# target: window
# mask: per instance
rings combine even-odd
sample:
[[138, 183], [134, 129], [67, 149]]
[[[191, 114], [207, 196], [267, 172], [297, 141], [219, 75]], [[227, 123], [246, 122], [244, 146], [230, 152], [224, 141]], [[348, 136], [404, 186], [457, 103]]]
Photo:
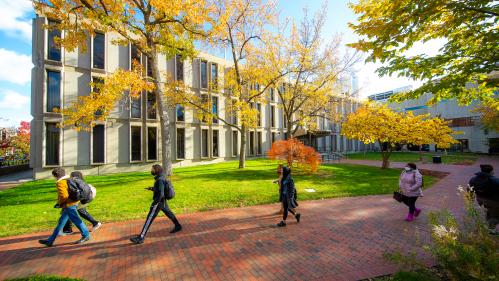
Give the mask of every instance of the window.
[[92, 130], [92, 163], [97, 164], [101, 164], [105, 163], [105, 126], [101, 124], [97, 125], [95, 125]]
[[257, 132], [257, 155], [262, 155], [262, 132]]
[[[204, 94], [201, 94], [201, 102], [203, 106], [207, 106], [202, 108], [204, 108], [208, 107], [209, 109], [209, 105], [207, 105], [207, 104], [209, 100], [208, 99], [208, 95]], [[203, 109], [202, 114], [202, 118], [201, 122], [206, 123], [207, 121], [205, 112]]]
[[[100, 86], [104, 83], [104, 79], [100, 77], [92, 77], [92, 81], [94, 85], [91, 91], [98, 94], [99, 92], [100, 94]], [[95, 116], [99, 116], [103, 114], [103, 113], [102, 109], [100, 109], [95, 112]]]
[[238, 125], [237, 112], [236, 104], [237, 100], [233, 99], [232, 102], [232, 124]]
[[153, 70], [152, 72], [153, 65], [152, 61], [148, 56], [147, 58], [147, 75], [148, 77], [152, 77], [153, 75]]
[[47, 70], [47, 88], [46, 98], [47, 96], [46, 105], [46, 112], [54, 112], [60, 109], [61, 103], [61, 73], [59, 72]]
[[130, 58], [131, 62], [130, 64], [130, 68], [131, 70], [134, 62], [140, 64], [142, 64], [141, 55], [141, 53], [138, 48], [135, 44], [132, 44], [131, 47]]
[[272, 132], [271, 135], [271, 144], [273, 144], [275, 142], [276, 138], [276, 133]]
[[201, 75], [200, 74], [201, 82], [201, 88], [205, 88], [204, 89], [208, 88], [208, 84], [207, 69], [207, 62], [205, 61], [201, 61], [201, 71], [200, 69]]
[[449, 127], [469, 127], [474, 126], [474, 122], [472, 118], [473, 117], [460, 117], [462, 118], [458, 118], [446, 119], [446, 121], [450, 121]]
[[131, 161], [141, 161], [142, 159], [141, 154], [142, 138], [141, 127], [139, 126], [131, 126]]
[[233, 131], [232, 134], [232, 154], [233, 156], [237, 156], [238, 154], [238, 133], [237, 131]]
[[147, 119], [155, 119], [157, 118], [156, 103], [156, 97], [154, 92], [147, 92]]
[[157, 127], [148, 127], [147, 130], [147, 160], [158, 160], [157, 153]]
[[219, 157], [219, 131], [217, 130], [213, 130], [212, 133], [212, 141], [213, 139], [212, 146], [212, 156], [215, 157]]
[[202, 144], [201, 142], [202, 148], [202, 155], [200, 155], [204, 158], [207, 158], [209, 156], [208, 153], [208, 131], [207, 129], [203, 129], [202, 132]]
[[183, 81], [184, 79], [184, 63], [182, 58], [180, 55], [176, 55], [175, 60], [176, 70], [176, 80], [179, 81]]
[[250, 132], [249, 137], [250, 153], [250, 155], [254, 155], [255, 153], [254, 140], [254, 136], [255, 138], [254, 132]]
[[[49, 29], [48, 32], [48, 37], [47, 42], [48, 40], [47, 53], [47, 59], [55, 61], [61, 61], [61, 48], [56, 43], [56, 38], [61, 38], [61, 31], [58, 29]], [[49, 21], [49, 26], [53, 26], [57, 23], [53, 21]]]
[[176, 151], [177, 155], [177, 159], [185, 159], [185, 129], [183, 128], [177, 128], [176, 142], [176, 146], [177, 150]]
[[274, 89], [272, 88], [270, 88], [270, 101], [275, 101], [275, 96]]
[[257, 124], [258, 126], [262, 126], [261, 117], [262, 113], [261, 108], [261, 104], [257, 103], [259, 104], [256, 104], [256, 108], [258, 112], [257, 115], [258, 113], [257, 118]]
[[45, 164], [48, 166], [54, 166], [59, 165], [59, 160], [60, 138], [60, 130], [55, 123], [46, 123], [46, 128], [45, 159]]
[[216, 90], [217, 90], [218, 86], [218, 68], [217, 64], [212, 63], [211, 66], [211, 89]]
[[96, 33], [93, 39], [93, 68], [102, 69], [104, 69], [105, 61], [105, 35], [101, 33]]
[[218, 119], [215, 117], [218, 117], [218, 97], [214, 96], [212, 96], [212, 113], [214, 117], [213, 118], [213, 123], [219, 124], [217, 123], [219, 122]]
[[185, 117], [184, 108], [183, 106], [177, 104], [176, 107], [176, 121], [180, 121], [181, 122], [185, 121]]
[[271, 106], [270, 108], [271, 112], [270, 110], [270, 115], [271, 127], [274, 128], [275, 126], [275, 106]]
[[136, 118], [138, 119], [142, 117], [142, 96], [140, 93], [139, 96], [135, 98], [136, 97], [130, 97], [130, 105], [131, 109], [130, 116], [132, 118]]

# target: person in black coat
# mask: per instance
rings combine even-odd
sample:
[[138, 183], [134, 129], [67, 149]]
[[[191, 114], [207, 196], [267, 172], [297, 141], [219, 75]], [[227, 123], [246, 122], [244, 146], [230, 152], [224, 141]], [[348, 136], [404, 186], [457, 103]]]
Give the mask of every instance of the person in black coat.
[[493, 176], [493, 166], [485, 164], [484, 165], [480, 165], [481, 171], [475, 174], [475, 176], [469, 181], [469, 185], [473, 188], [478, 204], [486, 209], [486, 218], [489, 225], [489, 230], [490, 234], [497, 235], [499, 234], [496, 229], [496, 227], [499, 223], [499, 179]]
[[155, 179], [154, 187], [146, 188], [149, 190], [153, 191], [153, 201], [151, 205], [149, 213], [140, 235], [131, 238], [130, 241], [136, 244], [140, 244], [144, 242], [145, 237], [153, 221], [156, 217], [160, 210], [164, 212], [167, 217], [173, 222], [175, 226], [169, 233], [176, 233], [182, 229], [181, 225], [173, 213], [169, 208], [166, 199], [166, 192], [168, 192], [169, 186], [171, 184], [165, 177], [163, 173], [163, 168], [158, 164], [152, 166], [151, 173]]
[[281, 200], [283, 207], [284, 212], [283, 215], [283, 220], [277, 224], [278, 227], [282, 227], [286, 226], [286, 220], [289, 212], [291, 212], [295, 217], [298, 223], [300, 222], [300, 217], [301, 217], [300, 213], [295, 213], [293, 209], [297, 208], [298, 204], [296, 200], [297, 197], [294, 182], [291, 176], [291, 168], [284, 166], [282, 175], [281, 184]]

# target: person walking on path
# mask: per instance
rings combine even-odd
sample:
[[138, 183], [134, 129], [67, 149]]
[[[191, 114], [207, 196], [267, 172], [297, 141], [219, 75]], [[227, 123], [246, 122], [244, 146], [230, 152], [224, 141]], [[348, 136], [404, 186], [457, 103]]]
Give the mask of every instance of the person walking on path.
[[406, 217], [404, 221], [411, 222], [420, 214], [421, 210], [415, 206], [418, 197], [422, 196], [423, 176], [419, 171], [414, 163], [408, 163], [401, 174], [399, 181], [399, 185], [400, 191], [403, 196], [403, 203], [409, 207], [409, 212]]
[[56, 205], [57, 206], [63, 209], [57, 225], [52, 234], [48, 239], [39, 240], [39, 243], [50, 247], [52, 246], [59, 233], [61, 232], [68, 219], [72, 221], [78, 228], [82, 234], [82, 238], [75, 242], [75, 244], [82, 244], [90, 240], [90, 235], [88, 229], [78, 215], [77, 208], [79, 201], [74, 201], [69, 198], [68, 186], [68, 182], [69, 176], [65, 176], [65, 170], [59, 167], [53, 169], [52, 174], [57, 180], [56, 185], [58, 196], [58, 201]]
[[[282, 191], [281, 184], [283, 169], [283, 165], [281, 164], [279, 164], [277, 168], [278, 179], [273, 181], [273, 183], [277, 183], [279, 188], [279, 202], [282, 202]], [[278, 215], [282, 215], [284, 211], [282, 204], [279, 205], [281, 205], [280, 210], [275, 214]]]
[[282, 227], [286, 226], [286, 220], [289, 212], [291, 212], [295, 217], [298, 223], [300, 222], [301, 214], [299, 213], [295, 213], [294, 209], [298, 206], [296, 199], [296, 191], [295, 187], [294, 182], [291, 176], [291, 169], [285, 166], [281, 169], [283, 169], [282, 177], [280, 187], [281, 185], [281, 200], [283, 208], [283, 220], [277, 224], [278, 227]]
[[153, 191], [153, 201], [150, 208], [146, 221], [140, 234], [136, 236], [131, 238], [130, 241], [136, 244], [140, 244], [144, 242], [145, 237], [153, 221], [156, 217], [160, 210], [164, 212], [167, 217], [173, 222], [175, 226], [169, 233], [176, 233], [182, 229], [181, 225], [173, 213], [170, 209], [166, 201], [166, 192], [168, 192], [171, 184], [171, 182], [166, 179], [163, 173], [163, 167], [157, 164], [152, 166], [151, 173], [154, 177], [155, 180], [154, 187], [148, 188], [146, 189]]
[[[92, 231], [96, 231], [98, 229], [102, 226], [102, 223], [94, 219], [92, 215], [85, 209], [88, 204], [79, 204], [77, 208], [78, 214], [84, 219], [90, 222], [93, 226]], [[63, 229], [63, 234], [71, 234], [72, 232], [72, 225], [70, 220], [69, 219]], [[79, 171], [73, 171], [70, 175], [71, 178], [78, 178], [82, 180], [83, 181], [84, 179], [82, 173]], [[96, 190], [92, 185], [88, 185], [92, 191], [92, 200], [95, 196]]]
[[499, 178], [493, 176], [493, 166], [486, 164], [480, 165], [481, 171], [475, 174], [475, 176], [470, 179], [469, 184], [471, 188], [472, 186], [475, 193], [477, 202], [481, 206], [483, 206], [486, 210], [486, 218], [488, 225], [489, 229], [489, 233], [493, 235], [499, 235], [499, 233], [496, 229], [496, 227], [499, 223]]

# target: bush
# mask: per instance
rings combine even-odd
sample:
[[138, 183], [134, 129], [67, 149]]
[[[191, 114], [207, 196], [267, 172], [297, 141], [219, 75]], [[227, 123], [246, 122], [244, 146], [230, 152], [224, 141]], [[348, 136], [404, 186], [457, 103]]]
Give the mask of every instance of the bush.
[[271, 148], [268, 152], [268, 157], [273, 160], [281, 160], [286, 161], [287, 165], [291, 168], [295, 162], [298, 166], [304, 170], [316, 173], [321, 161], [320, 154], [313, 148], [305, 145], [297, 139], [292, 138], [288, 140], [283, 140], [277, 141], [273, 143]]

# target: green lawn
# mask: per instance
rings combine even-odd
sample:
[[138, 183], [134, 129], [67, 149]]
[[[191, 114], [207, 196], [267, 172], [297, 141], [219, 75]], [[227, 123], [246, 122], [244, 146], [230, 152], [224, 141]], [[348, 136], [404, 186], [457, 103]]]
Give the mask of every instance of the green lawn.
[[[445, 164], [473, 164], [478, 158], [478, 154], [468, 153], [449, 153], [446, 155], [437, 154], [428, 152], [423, 152], [423, 163], [431, 163], [433, 155], [442, 155], [442, 162]], [[392, 162], [419, 162], [419, 152], [392, 152], [389, 161]], [[381, 160], [381, 152], [367, 152], [365, 153], [353, 153], [347, 155], [347, 159], [372, 160]]]
[[[264, 204], [277, 202], [278, 196], [277, 185], [272, 183], [276, 176], [276, 162], [265, 160], [247, 160], [247, 169], [239, 170], [236, 162], [228, 162], [217, 164], [180, 168], [174, 169], [174, 185], [177, 196], [169, 202], [174, 212], [184, 213], [224, 208]], [[342, 164], [322, 165], [317, 175], [294, 175], [299, 200], [309, 200], [325, 198], [392, 193], [397, 187], [400, 171], [395, 169], [382, 170], [376, 167]], [[0, 192], [0, 237], [12, 235], [52, 229], [57, 221], [59, 210], [53, 208], [56, 199], [55, 180], [41, 180], [23, 184], [15, 188]], [[101, 176], [89, 176], [85, 179], [97, 188], [97, 197], [87, 209], [97, 219], [105, 222], [144, 218], [148, 211], [152, 196], [151, 192], [143, 189], [153, 184], [152, 176], [148, 173], [129, 173]], [[431, 177], [425, 177], [425, 187], [429, 186], [435, 179]], [[315, 189], [316, 193], [307, 193], [304, 189]]]

